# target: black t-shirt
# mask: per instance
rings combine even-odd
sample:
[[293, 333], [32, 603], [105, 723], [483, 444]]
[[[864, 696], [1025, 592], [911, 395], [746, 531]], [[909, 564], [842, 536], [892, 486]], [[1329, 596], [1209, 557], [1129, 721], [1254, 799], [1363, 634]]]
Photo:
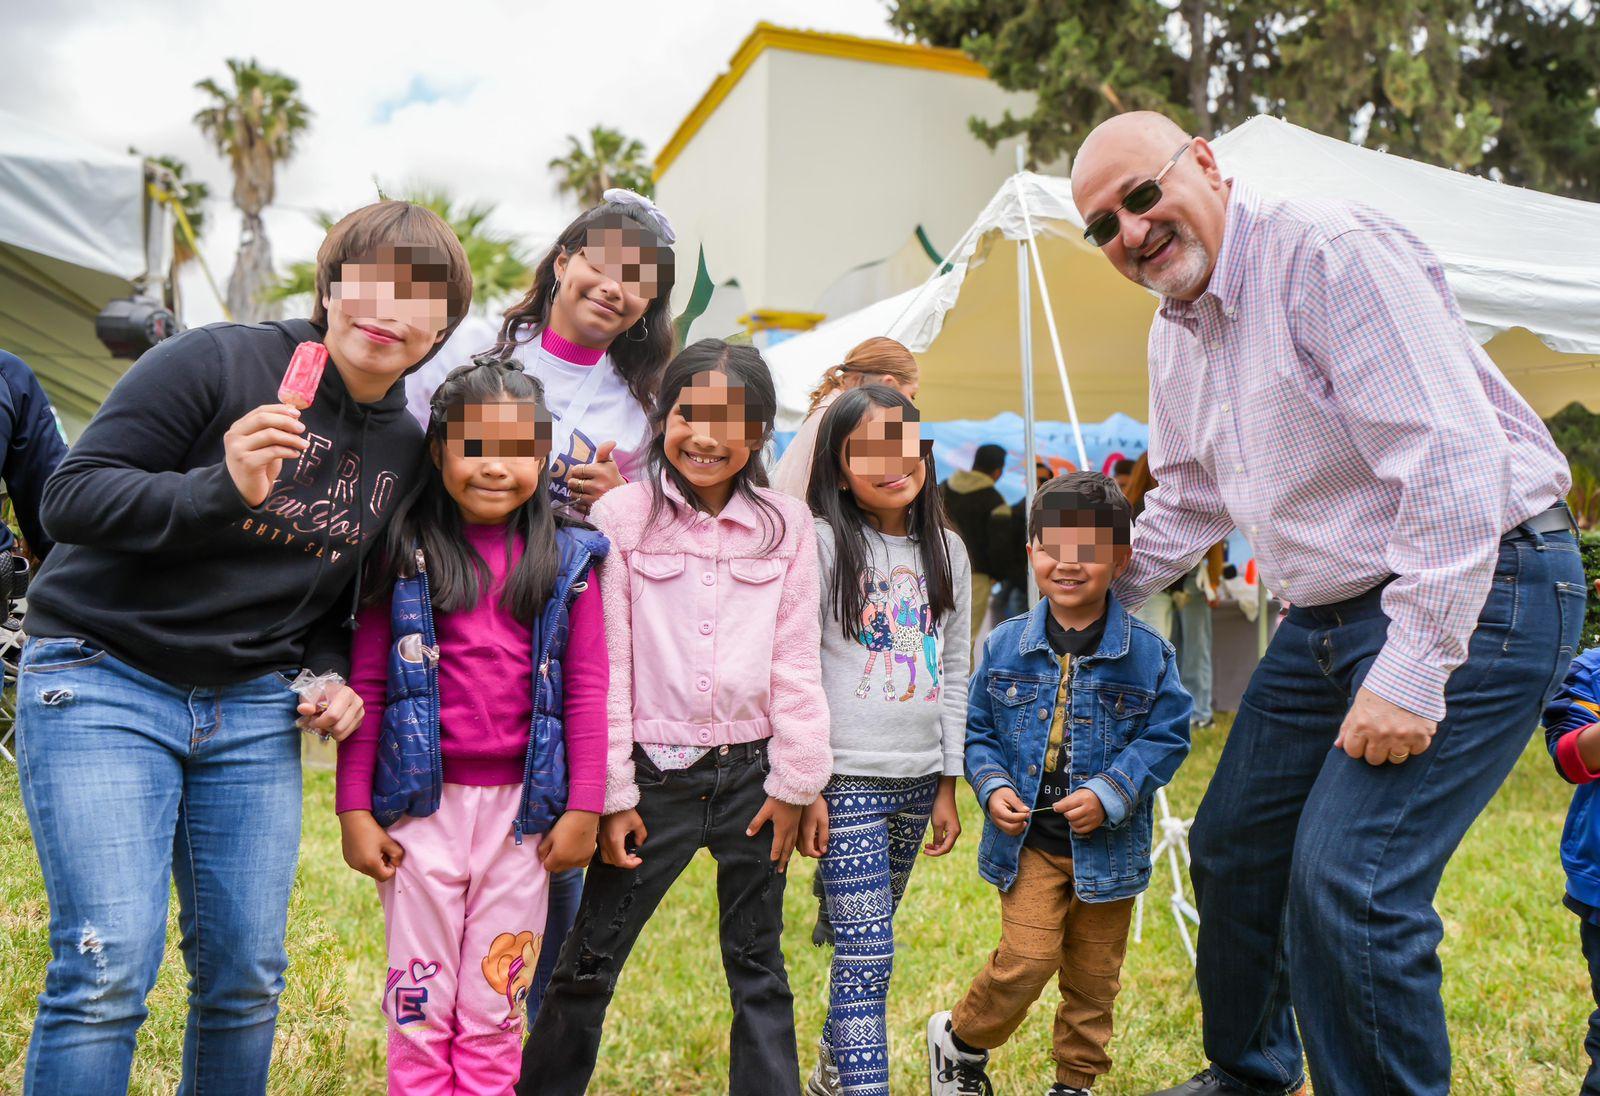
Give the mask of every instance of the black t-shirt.
[[[1047, 745], [1035, 807], [1041, 812], [1034, 814], [1023, 844], [1060, 855], [1071, 855], [1070, 828], [1064, 815], [1051, 809], [1056, 802], [1068, 795], [1071, 754], [1070, 712], [1063, 718], [1061, 746], [1052, 752]], [[1067, 629], [1058, 623], [1053, 614], [1046, 613], [1047, 640], [1058, 659], [1064, 656], [1075, 658], [1091, 653], [1099, 647], [1107, 623], [1104, 614], [1087, 628], [1080, 630]], [[1057, 713], [1052, 709], [1052, 729]]]

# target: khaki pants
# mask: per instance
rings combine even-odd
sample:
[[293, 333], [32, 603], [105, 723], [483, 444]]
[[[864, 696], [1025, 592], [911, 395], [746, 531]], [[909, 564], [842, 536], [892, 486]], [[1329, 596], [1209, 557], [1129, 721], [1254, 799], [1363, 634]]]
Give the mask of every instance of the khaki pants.
[[974, 653], [974, 668], [976, 663], [977, 644], [987, 618], [994, 581], [991, 576], [974, 572], [972, 576], [971, 629], [971, 642]]
[[998, 1048], [1012, 1035], [1052, 977], [1058, 977], [1061, 999], [1056, 1012], [1053, 1043], [1058, 1082], [1071, 1087], [1088, 1087], [1112, 1066], [1106, 1048], [1112, 1034], [1112, 1006], [1120, 987], [1120, 969], [1125, 956], [1134, 898], [1104, 903], [1084, 903], [1074, 893], [1072, 859], [1025, 847], [1021, 850], [1017, 880], [1003, 896], [1001, 942], [952, 1014], [952, 1029], [967, 1044], [984, 1049]]

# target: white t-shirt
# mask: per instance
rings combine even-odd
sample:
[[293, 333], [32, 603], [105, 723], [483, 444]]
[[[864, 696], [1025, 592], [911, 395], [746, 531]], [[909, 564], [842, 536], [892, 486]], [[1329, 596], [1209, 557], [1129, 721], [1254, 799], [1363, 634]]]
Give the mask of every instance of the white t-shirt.
[[[534, 333], [521, 342], [512, 354], [526, 372], [540, 380], [544, 387], [546, 404], [555, 419], [551, 460], [551, 497], [557, 513], [582, 521], [584, 516], [571, 506], [572, 495], [565, 482], [570, 467], [592, 462], [602, 442], [616, 441], [613, 457], [623, 478], [632, 482], [641, 476], [649, 439], [648, 418], [606, 353], [593, 366], [578, 365], [556, 357], [542, 347], [540, 335]], [[432, 394], [451, 370], [470, 361], [473, 355], [493, 346], [498, 333], [478, 317], [468, 317], [425, 367], [407, 378], [408, 408], [426, 426]]]

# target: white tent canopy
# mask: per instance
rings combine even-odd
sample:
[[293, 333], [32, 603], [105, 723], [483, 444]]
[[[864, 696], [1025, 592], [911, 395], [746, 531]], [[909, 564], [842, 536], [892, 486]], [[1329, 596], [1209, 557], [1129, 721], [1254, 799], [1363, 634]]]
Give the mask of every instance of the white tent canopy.
[[147, 284], [158, 297], [169, 259], [170, 233], [164, 212], [147, 197], [144, 167], [139, 156], [112, 153], [91, 144], [51, 132], [23, 118], [0, 111], [0, 348], [18, 355], [34, 369], [69, 428], [85, 423], [130, 362], [114, 360], [94, 335], [94, 318], [109, 301], [130, 295]]
[[[806, 397], [823, 371], [864, 338], [888, 334], [917, 352], [923, 369], [919, 405], [928, 420], [974, 419], [1021, 408], [1018, 345], [1018, 273], [1010, 247], [990, 254], [997, 241], [1035, 239], [1080, 419], [1093, 422], [1118, 412], [1144, 419], [1148, 402], [1146, 341], [1157, 299], [1120, 276], [1081, 236], [1082, 226], [1067, 179], [1022, 172], [1004, 184], [948, 257], [948, 267], [921, 286], [782, 342], [766, 352], [778, 382], [783, 427], [792, 428], [806, 412]], [[1506, 375], [1541, 415], [1549, 415], [1576, 399], [1600, 411], [1600, 225], [1600, 205], [1546, 195], [1360, 148], [1269, 117], [1257, 117], [1213, 142], [1220, 166], [1270, 196], [1340, 198], [1372, 205], [1409, 227], [1439, 255], [1468, 324]], [[1038, 419], [1069, 418], [1035, 281], [1031, 324]]]

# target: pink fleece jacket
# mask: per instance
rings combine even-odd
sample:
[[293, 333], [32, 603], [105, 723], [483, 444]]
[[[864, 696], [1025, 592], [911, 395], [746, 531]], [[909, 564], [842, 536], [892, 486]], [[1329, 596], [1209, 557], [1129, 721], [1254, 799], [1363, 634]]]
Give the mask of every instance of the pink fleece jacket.
[[710, 746], [770, 739], [766, 793], [785, 802], [805, 805], [816, 798], [831, 772], [828, 711], [820, 680], [819, 574], [812, 516], [798, 500], [761, 488], [757, 493], [783, 516], [781, 538], [772, 517], [737, 494], [716, 517], [694, 511], [663, 481], [668, 498], [677, 502], [647, 527], [652, 491], [647, 483], [628, 484], [608, 492], [594, 507], [590, 517], [613, 545], [602, 569], [607, 642], [612, 669], [608, 699], [609, 747], [605, 809], [608, 814], [634, 807], [639, 799], [631, 753], [634, 742]]
[[[532, 716], [533, 632], [500, 604], [506, 575], [521, 555], [521, 546], [508, 552], [503, 526], [465, 526], [466, 537], [488, 564], [492, 578], [489, 591], [472, 610], [434, 616], [439, 649], [440, 733], [445, 783], [495, 787], [522, 782]], [[570, 613], [568, 651], [564, 661], [563, 715], [569, 774], [568, 809], [600, 812], [605, 795], [607, 663], [601, 592], [592, 571], [587, 588], [576, 597]], [[351, 685], [362, 698], [366, 710], [360, 728], [339, 745], [335, 804], [337, 812], [371, 809], [373, 775], [386, 698], [388, 657], [392, 642], [389, 602], [385, 599], [362, 610], [352, 646]]]

